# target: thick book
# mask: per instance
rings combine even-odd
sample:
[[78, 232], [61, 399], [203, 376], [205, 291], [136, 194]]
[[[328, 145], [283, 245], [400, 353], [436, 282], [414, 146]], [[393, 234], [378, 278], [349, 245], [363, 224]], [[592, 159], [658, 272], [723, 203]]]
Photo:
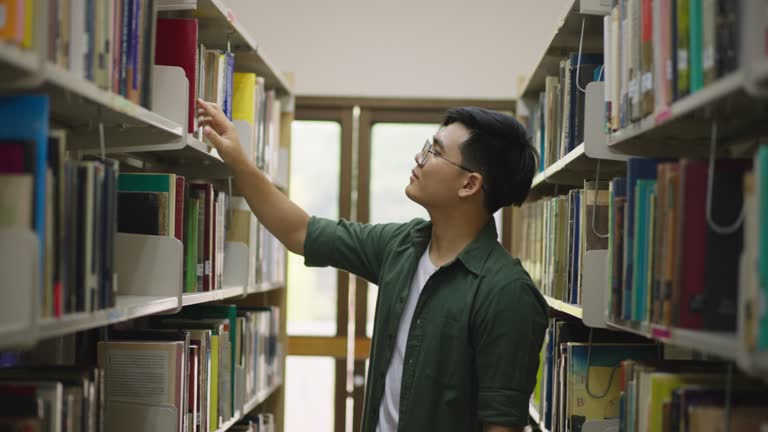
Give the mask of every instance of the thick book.
[[167, 223], [168, 215], [167, 208], [168, 194], [163, 192], [124, 192], [120, 191], [118, 195], [118, 206], [120, 209], [118, 216], [118, 232], [151, 235], [169, 235], [167, 228]]
[[164, 235], [174, 235], [176, 222], [177, 174], [147, 173], [124, 173], [119, 175], [118, 184], [118, 188], [120, 192], [156, 192], [165, 194], [164, 202], [165, 206], [162, 210], [161, 216], [167, 225], [163, 228]]
[[653, 226], [651, 222], [651, 210], [650, 202], [655, 190], [656, 180], [650, 179], [641, 179], [636, 183], [635, 206], [635, 226], [632, 257], [634, 264], [632, 288], [633, 286], [633, 308], [631, 316], [632, 320], [641, 321], [647, 321], [648, 315], [650, 293], [649, 292], [648, 269], [650, 265], [648, 258], [652, 243]]
[[[715, 231], [708, 223], [706, 237], [706, 251], [703, 293], [704, 297], [703, 318], [704, 329], [736, 332], [739, 300], [738, 290], [731, 288], [739, 286], [739, 268], [741, 252], [743, 247], [743, 224], [728, 232]], [[751, 160], [721, 160], [716, 163], [712, 185], [710, 214], [713, 223], [721, 227], [731, 226], [739, 219], [743, 205], [743, 176], [751, 167]]]
[[199, 256], [203, 261], [202, 275], [203, 285], [203, 291], [210, 291], [216, 289], [215, 280], [215, 276], [212, 270], [215, 251], [214, 234], [215, 229], [214, 216], [214, 194], [213, 185], [206, 183], [190, 183], [190, 190], [202, 199], [201, 204], [201, 213], [203, 221], [202, 229], [203, 235], [202, 241], [198, 237], [198, 245], [202, 244], [202, 252]]
[[678, 314], [677, 325], [682, 328], [699, 329], [703, 327], [704, 287], [704, 267], [706, 263], [706, 247], [707, 227], [706, 216], [707, 162], [684, 159], [680, 163], [680, 182], [681, 216], [678, 221], [678, 229], [680, 233], [678, 240], [678, 251], [679, 285], [673, 295], [673, 308]]
[[195, 91], [197, 78], [197, 49], [198, 27], [197, 19], [158, 18], [156, 32], [155, 65], [177, 66], [183, 69], [188, 80], [189, 89], [188, 122], [188, 132], [192, 133], [196, 130], [195, 101], [197, 95]]

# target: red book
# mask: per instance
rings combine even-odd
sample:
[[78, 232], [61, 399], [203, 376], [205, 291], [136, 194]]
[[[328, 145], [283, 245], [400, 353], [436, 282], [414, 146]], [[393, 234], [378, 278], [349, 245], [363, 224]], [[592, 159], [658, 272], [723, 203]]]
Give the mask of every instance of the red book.
[[181, 176], [176, 176], [176, 190], [175, 201], [176, 205], [175, 212], [175, 219], [174, 236], [183, 243], [184, 239], [183, 232], [184, 234], [184, 209], [185, 211], [184, 203], [186, 195], [185, 186], [186, 184], [185, 177]]
[[680, 297], [678, 326], [683, 328], [696, 329], [703, 328], [704, 286], [704, 276], [705, 272], [707, 227], [706, 216], [707, 162], [683, 159], [680, 163], [680, 196], [682, 200], [682, 215], [679, 226], [682, 231], [679, 239], [681, 256], [679, 292]]
[[188, 132], [193, 133], [195, 129], [194, 120], [197, 74], [197, 49], [198, 27], [197, 20], [193, 19], [160, 18], [157, 20], [156, 39], [155, 65], [177, 66], [183, 69], [188, 80], [189, 89], [188, 124]]
[[214, 245], [213, 241], [214, 221], [214, 212], [213, 185], [206, 183], [190, 183], [190, 190], [194, 190], [201, 191], [204, 195], [204, 201], [201, 211], [204, 211], [204, 233], [203, 246], [204, 250], [203, 255], [204, 266], [203, 273], [203, 291], [210, 291], [214, 289], [214, 281], [215, 277], [212, 272]]
[[26, 172], [25, 167], [25, 152], [23, 143], [17, 142], [0, 142], [0, 173], [10, 173], [8, 174], [22, 173]]

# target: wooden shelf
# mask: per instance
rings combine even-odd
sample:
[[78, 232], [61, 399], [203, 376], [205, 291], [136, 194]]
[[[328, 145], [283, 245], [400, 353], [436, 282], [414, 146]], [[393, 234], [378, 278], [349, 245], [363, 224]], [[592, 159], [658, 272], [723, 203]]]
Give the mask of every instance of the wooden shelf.
[[680, 156], [695, 156], [704, 157], [708, 154], [713, 120], [718, 118], [718, 141], [731, 141], [752, 136], [768, 130], [768, 124], [764, 121], [768, 113], [768, 102], [756, 100], [748, 94], [745, 88], [743, 71], [736, 71], [722, 78], [710, 85], [677, 101], [657, 114], [646, 118], [612, 134], [609, 138], [609, 144], [624, 153], [645, 156], [671, 157]]
[[559, 76], [559, 69], [560, 61], [566, 58], [571, 52], [578, 52], [581, 31], [582, 19], [585, 19], [582, 53], [602, 52], [603, 46], [603, 22], [602, 17], [590, 15], [583, 15], [579, 13], [580, 0], [572, 0], [567, 3], [562, 11], [557, 25], [541, 57], [537, 62], [535, 67], [518, 92], [519, 98], [523, 98], [538, 101], [539, 93], [545, 90], [546, 76]]
[[60, 336], [77, 332], [106, 326], [112, 324], [175, 309], [178, 305], [178, 297], [160, 297], [125, 295], [117, 296], [116, 307], [103, 310], [70, 314], [57, 318], [42, 318], [39, 323], [39, 338], [43, 339]]
[[254, 38], [235, 14], [226, 4], [224, 0], [163, 0], [158, 3], [158, 12], [172, 12], [176, 15], [187, 16], [198, 20], [199, 32], [198, 39], [209, 48], [226, 49], [228, 45], [235, 54], [235, 67], [236, 71], [253, 72], [265, 79], [266, 88], [275, 88], [281, 97], [292, 94], [292, 89], [280, 72], [269, 60]]
[[573, 305], [551, 297], [544, 294], [544, 297], [551, 308], [561, 312], [572, 316], [577, 318], [582, 319], [583, 314], [582, 307], [578, 305]]

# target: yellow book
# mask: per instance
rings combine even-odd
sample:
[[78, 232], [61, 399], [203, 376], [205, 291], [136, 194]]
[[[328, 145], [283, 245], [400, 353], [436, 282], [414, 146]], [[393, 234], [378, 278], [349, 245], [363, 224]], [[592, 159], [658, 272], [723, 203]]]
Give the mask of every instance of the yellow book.
[[256, 76], [254, 73], [234, 73], [233, 92], [232, 120], [242, 120], [247, 121], [252, 127], [254, 124], [255, 116]]
[[210, 430], [214, 430], [218, 429], [219, 423], [218, 401], [219, 373], [219, 335], [217, 334], [211, 336], [211, 369], [210, 400], [209, 411], [210, 409], [209, 422]]
[[22, 44], [24, 48], [33, 48], [34, 21], [34, 0], [24, 0], [25, 8], [23, 37]]

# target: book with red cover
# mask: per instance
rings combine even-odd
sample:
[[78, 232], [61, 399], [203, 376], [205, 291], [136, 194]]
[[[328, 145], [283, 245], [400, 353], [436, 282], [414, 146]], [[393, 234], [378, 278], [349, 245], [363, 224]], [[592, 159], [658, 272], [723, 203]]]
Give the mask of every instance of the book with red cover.
[[677, 325], [682, 328], [699, 329], [703, 327], [703, 315], [704, 271], [706, 260], [706, 247], [707, 229], [706, 216], [707, 162], [684, 159], [680, 163], [680, 196], [682, 204], [682, 216], [678, 220], [679, 243], [679, 272], [678, 296], [679, 301], [677, 307], [678, 316]]
[[189, 84], [188, 130], [191, 134], [195, 129], [194, 115], [195, 109], [197, 73], [197, 49], [198, 27], [197, 19], [158, 18], [157, 23], [156, 38], [155, 65], [176, 66], [183, 68]]
[[179, 241], [184, 242], [184, 203], [186, 195], [185, 187], [186, 183], [185, 177], [181, 176], [177, 176], [176, 179], [175, 213], [174, 230], [174, 235]]
[[201, 210], [204, 214], [204, 223], [203, 258], [204, 262], [203, 279], [203, 291], [210, 291], [215, 289], [215, 277], [212, 271], [214, 248], [213, 238], [214, 224], [214, 201], [213, 196], [214, 194], [213, 185], [206, 183], [190, 183], [190, 190], [202, 191], [205, 197], [203, 205]]

